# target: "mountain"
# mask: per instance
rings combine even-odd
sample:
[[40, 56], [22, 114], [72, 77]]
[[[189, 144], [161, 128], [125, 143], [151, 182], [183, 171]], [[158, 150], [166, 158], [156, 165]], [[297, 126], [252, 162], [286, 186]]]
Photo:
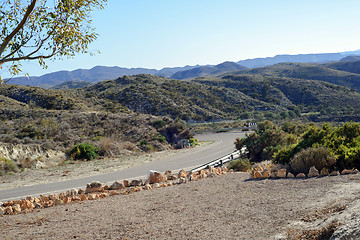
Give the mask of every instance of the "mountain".
[[329, 68], [352, 73], [360, 74], [360, 60], [355, 60], [351, 61], [343, 61], [328, 63], [329, 64], [324, 64], [324, 66]]
[[356, 61], [360, 60], [360, 56], [358, 55], [350, 55], [352, 56], [348, 56], [341, 59], [338, 61], [343, 62]]
[[343, 86], [354, 89], [357, 91], [360, 91], [360, 74], [353, 73], [345, 71], [337, 70], [332, 68], [326, 67], [330, 65], [313, 64], [303, 63], [280, 63], [271, 66], [267, 66], [262, 68], [257, 68], [248, 70], [244, 70], [236, 73], [243, 74], [256, 75], [271, 76], [293, 78], [309, 80], [318, 80], [327, 82]]
[[244, 66], [248, 68], [255, 68], [267, 66], [276, 64], [284, 62], [310, 63], [325, 63], [330, 62], [337, 61], [341, 60], [345, 56], [360, 54], [360, 50], [356, 50], [358, 51], [354, 51], [335, 53], [310, 54], [287, 55], [277, 55], [274, 57], [259, 58], [242, 60], [237, 62], [239, 64]]
[[188, 79], [205, 76], [214, 75], [226, 72], [238, 71], [241, 70], [246, 69], [246, 67], [240, 65], [234, 62], [226, 62], [213, 66], [203, 66], [184, 71], [180, 71], [171, 76], [172, 79]]
[[83, 88], [88, 86], [92, 84], [92, 83], [84, 81], [67, 81], [60, 84], [50, 88], [51, 89], [61, 89], [65, 90], [66, 89], [70, 89]]
[[170, 68], [164, 68], [160, 70], [153, 69], [139, 68], [127, 68], [115, 67], [97, 66], [90, 69], [79, 69], [72, 71], [60, 71], [47, 74], [37, 77], [17, 77], [10, 80], [8, 84], [26, 85], [33, 86], [37, 86], [45, 88], [50, 88], [60, 84], [64, 82], [73, 81], [84, 81], [92, 83], [100, 82], [101, 81], [114, 79], [126, 75], [149, 74], [160, 75], [158, 76], [168, 77], [178, 71], [183, 70], [188, 70], [199, 66], [190, 66]]

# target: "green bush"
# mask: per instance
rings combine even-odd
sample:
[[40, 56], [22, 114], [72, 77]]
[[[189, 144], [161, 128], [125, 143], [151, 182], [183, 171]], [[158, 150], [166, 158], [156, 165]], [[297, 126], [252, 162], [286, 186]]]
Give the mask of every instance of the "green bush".
[[17, 172], [18, 169], [16, 163], [6, 158], [2, 157], [0, 157], [0, 175], [3, 175], [8, 172]]
[[190, 145], [193, 146], [200, 145], [198, 139], [196, 138], [190, 138], [189, 141]]
[[85, 159], [90, 160], [94, 159], [98, 156], [97, 154], [99, 150], [98, 148], [88, 143], [80, 143], [72, 148], [70, 152], [70, 156], [74, 159], [82, 160]]
[[290, 162], [290, 166], [293, 171], [297, 173], [307, 173], [312, 166], [315, 166], [316, 169], [320, 170], [325, 167], [330, 169], [333, 168], [336, 162], [335, 156], [331, 153], [329, 149], [325, 147], [319, 147], [317, 148], [311, 147], [306, 149], [302, 149], [301, 151], [294, 155]]
[[238, 159], [230, 162], [228, 166], [229, 169], [233, 169], [235, 171], [241, 171], [245, 172], [250, 170], [252, 166], [249, 159]]

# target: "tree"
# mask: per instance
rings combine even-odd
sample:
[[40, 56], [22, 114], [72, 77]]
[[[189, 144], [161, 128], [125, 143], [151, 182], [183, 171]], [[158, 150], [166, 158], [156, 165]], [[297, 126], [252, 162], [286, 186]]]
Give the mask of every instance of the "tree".
[[[37, 60], [42, 67], [46, 68], [45, 59], [59, 59], [65, 57], [72, 57], [77, 53], [87, 53], [88, 45], [98, 37], [94, 28], [91, 27], [91, 13], [95, 8], [99, 9], [103, 9], [107, 0], [1, 0], [0, 5], [0, 67], [5, 67], [11, 75], [15, 75], [21, 72], [21, 62], [33, 60]], [[0, 75], [0, 81], [3, 81]]]

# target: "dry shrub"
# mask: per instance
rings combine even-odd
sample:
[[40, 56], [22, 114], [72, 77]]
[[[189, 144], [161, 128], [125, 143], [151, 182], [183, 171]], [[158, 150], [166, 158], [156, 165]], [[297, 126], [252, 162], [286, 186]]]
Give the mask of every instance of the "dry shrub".
[[294, 240], [325, 240], [330, 239], [333, 234], [340, 225], [340, 223], [336, 221], [320, 229], [302, 230], [296, 230], [294, 229], [288, 230], [287, 235], [287, 239]]
[[8, 172], [17, 172], [18, 170], [18, 168], [15, 162], [14, 162], [9, 159], [2, 157], [0, 157], [0, 176], [3, 175]]
[[27, 157], [20, 159], [20, 166], [23, 168], [31, 168], [33, 167], [35, 162], [34, 159], [33, 159], [30, 157]]
[[138, 151], [139, 149], [136, 144], [133, 143], [128, 141], [123, 142], [119, 143], [119, 148], [122, 149], [128, 150], [131, 151]]
[[307, 173], [312, 166], [315, 166], [316, 169], [320, 170], [325, 167], [327, 168], [331, 168], [335, 165], [336, 161], [335, 156], [331, 154], [331, 153], [328, 148], [324, 147], [320, 147], [316, 148], [310, 147], [311, 148], [304, 149], [302, 150], [293, 157], [290, 162], [290, 166], [293, 171], [298, 173], [302, 172], [303, 173]]
[[252, 166], [249, 159], [236, 159], [238, 160], [234, 160], [229, 163], [228, 168], [233, 170], [238, 171], [246, 172], [250, 170]]

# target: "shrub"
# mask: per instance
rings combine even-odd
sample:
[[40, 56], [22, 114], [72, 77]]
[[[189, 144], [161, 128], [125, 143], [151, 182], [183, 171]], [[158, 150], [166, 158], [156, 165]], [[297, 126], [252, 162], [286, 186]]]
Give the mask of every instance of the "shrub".
[[303, 173], [307, 173], [312, 166], [315, 166], [316, 169], [320, 170], [325, 167], [330, 168], [331, 168], [335, 165], [336, 161], [335, 156], [331, 153], [329, 149], [325, 147], [319, 147], [317, 148], [311, 147], [306, 149], [302, 149], [301, 151], [294, 155], [290, 162], [290, 166], [293, 171], [298, 173], [302, 172]]
[[16, 163], [6, 158], [2, 157], [0, 157], [0, 175], [3, 175], [8, 172], [17, 172], [18, 169]]
[[236, 171], [241, 171], [245, 172], [250, 170], [252, 166], [249, 159], [245, 158], [247, 159], [239, 159], [231, 161], [228, 166], [229, 169], [232, 169]]
[[189, 142], [191, 146], [195, 146], [200, 145], [198, 139], [196, 138], [191, 138], [190, 137]]
[[70, 156], [74, 159], [78, 159], [81, 160], [86, 159], [91, 160], [96, 158], [97, 157], [97, 153], [99, 150], [98, 148], [87, 143], [80, 143], [72, 148], [70, 152]]

